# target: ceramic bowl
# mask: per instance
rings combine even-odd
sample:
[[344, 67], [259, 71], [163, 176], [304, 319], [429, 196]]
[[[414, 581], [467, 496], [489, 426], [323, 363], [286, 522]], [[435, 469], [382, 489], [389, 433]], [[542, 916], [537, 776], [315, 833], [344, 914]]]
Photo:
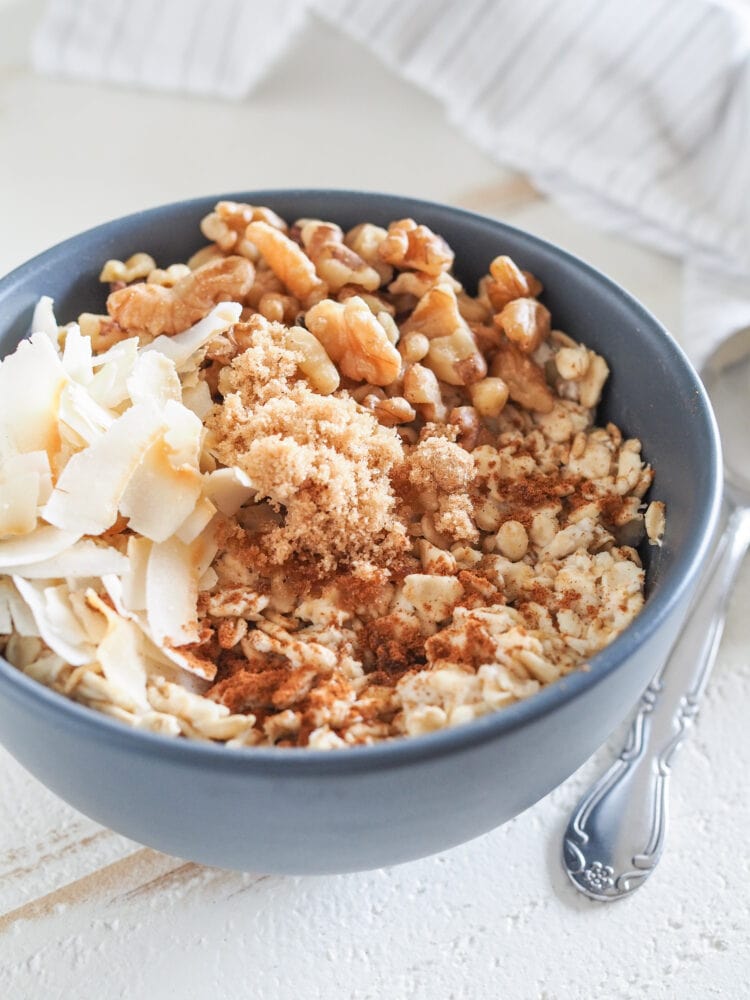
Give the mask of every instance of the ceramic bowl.
[[[615, 421], [627, 435], [641, 438], [644, 454], [656, 470], [654, 493], [667, 504], [667, 530], [662, 548], [644, 547], [648, 597], [643, 612], [610, 646], [592, 658], [589, 671], [577, 671], [525, 701], [465, 725], [424, 736], [338, 751], [268, 748], [230, 750], [220, 745], [182, 741], [134, 730], [59, 695], [0, 660], [0, 740], [25, 768], [61, 797], [91, 818], [141, 843], [187, 859], [227, 868], [290, 874], [345, 872], [403, 862], [449, 848], [498, 826], [539, 800], [583, 763], [625, 716], [665, 657], [681, 626], [716, 524], [721, 496], [721, 456], [716, 426], [702, 385], [679, 347], [653, 316], [613, 281], [565, 251], [500, 222], [446, 206], [383, 194], [337, 191], [296, 190], [234, 193], [222, 197], [268, 205], [290, 221], [303, 216], [334, 220], [345, 228], [364, 220], [382, 224], [410, 215], [445, 236], [457, 254], [457, 275], [471, 291], [493, 257], [504, 252], [541, 278], [555, 325], [604, 355], [612, 371], [600, 409], [598, 422]], [[33, 306], [41, 294], [52, 295], [61, 321], [103, 307], [104, 293], [97, 277], [103, 261], [146, 250], [161, 263], [184, 260], [203, 242], [197, 224], [219, 199], [211, 197], [172, 204], [118, 219], [76, 236], [34, 258], [0, 281], [0, 354], [9, 353], [27, 332]]]

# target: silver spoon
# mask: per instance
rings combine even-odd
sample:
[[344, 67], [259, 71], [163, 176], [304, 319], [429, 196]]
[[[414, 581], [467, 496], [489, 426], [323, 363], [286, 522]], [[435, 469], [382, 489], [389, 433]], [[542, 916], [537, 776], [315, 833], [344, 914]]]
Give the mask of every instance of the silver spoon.
[[724, 451], [726, 498], [730, 514], [685, 625], [667, 661], [643, 695], [623, 749], [609, 770], [588, 790], [572, 814], [563, 838], [563, 865], [576, 888], [592, 899], [610, 901], [629, 895], [645, 881], [657, 865], [664, 846], [668, 809], [668, 787], [673, 761], [697, 715], [722, 636], [732, 586], [750, 542], [750, 327], [731, 336], [712, 353], [701, 374], [717, 416]]

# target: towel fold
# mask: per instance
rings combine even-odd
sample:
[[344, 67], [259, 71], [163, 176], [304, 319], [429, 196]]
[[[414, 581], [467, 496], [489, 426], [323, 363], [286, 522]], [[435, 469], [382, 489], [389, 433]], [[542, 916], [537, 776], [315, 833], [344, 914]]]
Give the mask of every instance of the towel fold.
[[717, 341], [750, 317], [750, 7], [716, 0], [441, 0], [432, 4], [410, 0], [238, 0], [92, 0], [49, 0], [33, 44], [33, 65], [42, 73], [237, 99], [243, 97], [281, 55], [310, 10], [374, 52], [396, 72], [441, 100], [451, 120], [493, 158], [526, 174], [535, 186], [593, 224], [686, 260], [682, 341], [698, 365]]

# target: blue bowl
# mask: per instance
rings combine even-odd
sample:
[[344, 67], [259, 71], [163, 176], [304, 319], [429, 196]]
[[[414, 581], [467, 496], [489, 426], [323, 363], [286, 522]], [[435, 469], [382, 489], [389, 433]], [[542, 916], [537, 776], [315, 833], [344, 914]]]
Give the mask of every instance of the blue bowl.
[[[232, 751], [220, 745], [181, 741], [131, 729], [54, 693], [0, 659], [0, 740], [25, 768], [69, 803], [97, 821], [137, 841], [184, 858], [226, 868], [292, 874], [347, 872], [403, 862], [449, 848], [494, 828], [532, 805], [572, 773], [607, 737], [632, 706], [666, 656], [680, 628], [717, 521], [721, 496], [721, 461], [718, 434], [706, 393], [684, 354], [660, 324], [624, 290], [585, 263], [546, 242], [494, 220], [438, 204], [388, 195], [342, 191], [295, 190], [242, 193], [221, 196], [270, 206], [289, 221], [304, 216], [334, 220], [346, 228], [364, 220], [382, 224], [410, 215], [445, 236], [457, 254], [458, 276], [471, 290], [493, 257], [504, 252], [542, 279], [545, 299], [557, 326], [604, 355], [613, 371], [598, 415], [643, 441], [644, 454], [656, 469], [655, 494], [668, 505], [667, 531], [663, 547], [644, 549], [648, 595], [644, 611], [611, 645], [591, 659], [590, 670], [573, 673], [525, 701], [462, 726], [423, 736], [339, 751], [265, 748]], [[104, 260], [147, 250], [162, 265], [187, 258], [202, 242], [197, 224], [219, 198], [209, 197], [164, 206], [112, 221], [66, 241], [34, 258], [0, 281], [0, 354], [9, 353], [27, 332], [33, 308], [40, 294], [52, 295], [62, 321], [103, 307], [104, 293], [96, 277]]]

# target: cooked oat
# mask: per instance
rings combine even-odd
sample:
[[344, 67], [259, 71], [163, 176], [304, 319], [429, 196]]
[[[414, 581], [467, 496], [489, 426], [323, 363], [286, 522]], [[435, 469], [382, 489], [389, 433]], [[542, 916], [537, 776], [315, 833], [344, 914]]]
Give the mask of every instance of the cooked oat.
[[429, 732], [501, 709], [584, 664], [627, 626], [642, 608], [644, 577], [637, 545], [660, 544], [665, 528], [664, 504], [643, 502], [654, 476], [636, 439], [626, 439], [616, 425], [595, 426], [595, 410], [609, 371], [605, 359], [552, 326], [539, 281], [504, 254], [493, 259], [474, 297], [451, 275], [454, 253], [443, 238], [409, 218], [384, 228], [366, 222], [345, 233], [334, 222], [302, 218], [290, 226], [265, 207], [222, 202], [200, 224], [210, 243], [185, 263], [156, 262], [145, 252], [105, 264], [100, 279], [111, 284], [106, 315], [85, 314], [60, 327], [46, 298], [36, 308], [33, 336], [0, 365], [0, 650], [19, 669], [70, 697], [140, 729], [232, 745], [334, 748]]

